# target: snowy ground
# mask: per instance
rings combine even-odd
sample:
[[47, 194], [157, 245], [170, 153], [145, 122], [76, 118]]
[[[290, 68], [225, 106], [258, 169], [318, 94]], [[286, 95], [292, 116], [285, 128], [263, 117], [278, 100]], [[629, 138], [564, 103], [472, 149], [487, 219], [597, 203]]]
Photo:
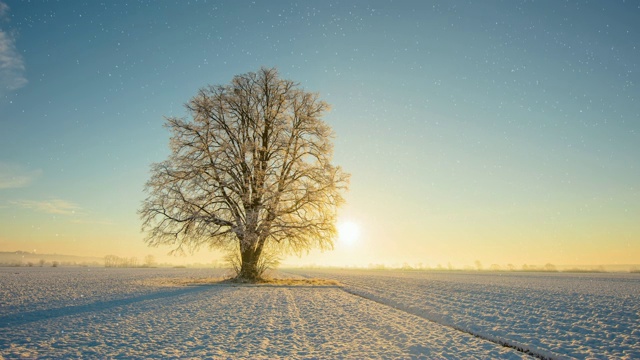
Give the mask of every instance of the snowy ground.
[[166, 269], [0, 268], [0, 358], [238, 358], [482, 358], [523, 358], [525, 354], [447, 327], [399, 309], [352, 294], [336, 286], [235, 286], [229, 285], [175, 286], [175, 279], [196, 279], [222, 275], [212, 270]]
[[522, 358], [528, 356], [514, 347], [540, 357], [640, 359], [640, 276], [636, 274], [555, 274], [410, 272], [392, 271], [285, 271], [284, 276], [319, 277], [341, 281], [342, 286], [278, 286], [188, 285], [184, 284], [223, 276], [222, 271], [183, 269], [27, 268], [0, 268], [0, 358], [349, 358]]
[[498, 342], [517, 346], [546, 357], [557, 358], [607, 358], [640, 359], [640, 274], [592, 274], [488, 273], [369, 271], [337, 271], [297, 271], [302, 275], [335, 279], [343, 283], [345, 290], [435, 322]]

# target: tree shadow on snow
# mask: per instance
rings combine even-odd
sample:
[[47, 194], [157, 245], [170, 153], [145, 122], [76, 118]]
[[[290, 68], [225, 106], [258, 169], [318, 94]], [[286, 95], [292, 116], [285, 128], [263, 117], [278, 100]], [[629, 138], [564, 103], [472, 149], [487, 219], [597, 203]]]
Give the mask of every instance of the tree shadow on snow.
[[79, 305], [73, 305], [56, 308], [24, 312], [4, 316], [0, 316], [0, 329], [23, 325], [28, 323], [87, 313], [104, 311], [116, 307], [131, 305], [140, 302], [180, 296], [209, 290], [205, 287], [182, 287], [180, 288], [172, 288], [172, 290], [161, 291], [128, 298], [103, 301], [99, 301], [87, 304]]

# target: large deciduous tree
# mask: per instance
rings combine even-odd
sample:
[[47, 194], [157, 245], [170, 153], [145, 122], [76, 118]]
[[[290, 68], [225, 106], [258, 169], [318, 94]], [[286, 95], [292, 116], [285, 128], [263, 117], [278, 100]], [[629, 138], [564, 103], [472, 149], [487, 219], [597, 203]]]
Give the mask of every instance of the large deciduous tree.
[[330, 107], [315, 94], [304, 91], [297, 83], [280, 78], [276, 69], [263, 68], [257, 72], [235, 76], [229, 85], [208, 86], [202, 89], [185, 105], [190, 116], [186, 118], [167, 117], [165, 126], [171, 131], [170, 154], [167, 160], [151, 165], [151, 177], [144, 188], [148, 195], [139, 212], [143, 223], [142, 228], [149, 233], [145, 241], [151, 246], [172, 245], [175, 251], [193, 250], [203, 246], [234, 251], [240, 260], [238, 279], [259, 280], [263, 268], [258, 264], [267, 247], [290, 253], [300, 253], [314, 247], [323, 249], [332, 248], [336, 232], [335, 224], [337, 207], [344, 201], [341, 194], [347, 187], [349, 175], [331, 163], [333, 131], [321, 118]]

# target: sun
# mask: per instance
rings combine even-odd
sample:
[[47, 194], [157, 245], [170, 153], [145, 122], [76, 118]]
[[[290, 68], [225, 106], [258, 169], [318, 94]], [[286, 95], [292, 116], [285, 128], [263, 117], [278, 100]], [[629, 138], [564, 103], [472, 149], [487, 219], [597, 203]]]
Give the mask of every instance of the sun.
[[346, 221], [338, 224], [338, 234], [339, 236], [338, 241], [343, 244], [348, 245], [352, 245], [357, 242], [360, 236], [360, 228], [358, 224], [354, 222], [350, 221]]

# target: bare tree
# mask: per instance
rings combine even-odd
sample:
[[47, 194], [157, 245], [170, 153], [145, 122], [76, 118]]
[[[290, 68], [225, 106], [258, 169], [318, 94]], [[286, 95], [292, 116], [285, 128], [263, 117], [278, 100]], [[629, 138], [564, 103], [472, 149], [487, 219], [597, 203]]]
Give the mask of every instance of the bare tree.
[[275, 69], [263, 68], [258, 72], [235, 76], [229, 85], [209, 86], [200, 90], [186, 105], [191, 119], [170, 117], [166, 119], [166, 127], [171, 131], [170, 154], [168, 160], [151, 165], [151, 178], [145, 186], [148, 196], [143, 202], [140, 212], [143, 230], [148, 232], [147, 243], [152, 246], [172, 245], [177, 252], [196, 249], [202, 246], [237, 251], [240, 259], [238, 278], [253, 280], [260, 279], [260, 259], [267, 244], [288, 253], [299, 254], [313, 247], [324, 249], [332, 248], [335, 234], [336, 207], [343, 202], [342, 191], [346, 190], [349, 175], [331, 163], [333, 130], [320, 118], [330, 107], [315, 94], [307, 92], [290, 80], [281, 79]]
[[475, 260], [474, 264], [475, 264], [477, 270], [480, 271], [483, 269], [482, 263], [478, 260]]
[[147, 255], [145, 258], [144, 262], [144, 266], [147, 267], [154, 267], [156, 264], [156, 260], [154, 256], [152, 255]]

